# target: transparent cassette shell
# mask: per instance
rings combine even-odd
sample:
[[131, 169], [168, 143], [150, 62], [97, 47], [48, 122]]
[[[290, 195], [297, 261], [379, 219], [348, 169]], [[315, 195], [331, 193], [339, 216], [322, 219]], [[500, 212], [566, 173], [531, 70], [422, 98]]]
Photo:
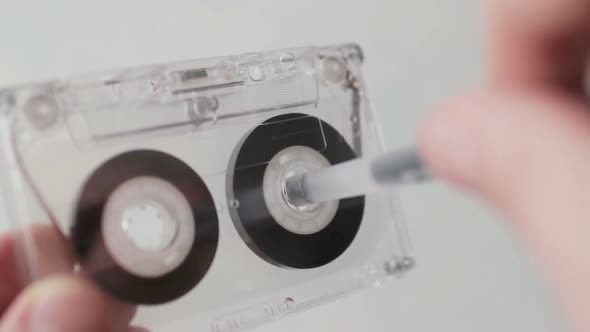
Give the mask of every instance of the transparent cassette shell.
[[[69, 271], [43, 264], [42, 246], [34, 233], [39, 227], [50, 228], [57, 233], [65, 248], [71, 248], [72, 225], [83, 185], [95, 170], [107, 160], [128, 151], [141, 150], [161, 151], [174, 156], [193, 169], [200, 177], [212, 196], [219, 225], [217, 248], [211, 266], [197, 285], [175, 300], [164, 304], [141, 306], [135, 322], [154, 330], [189, 330], [197, 320], [206, 321], [212, 331], [221, 332], [242, 330], [294, 313], [363, 288], [377, 286], [386, 280], [394, 279], [413, 267], [409, 238], [393, 191], [366, 197], [361, 226], [353, 241], [343, 254], [328, 264], [312, 269], [293, 269], [270, 264], [255, 254], [247, 245], [232, 221], [233, 215], [242, 203], [229, 192], [230, 170], [238, 146], [252, 130], [271, 118], [287, 114], [297, 114], [307, 121], [305, 136], [318, 151], [331, 148], [324, 137], [327, 124], [337, 130], [358, 157], [375, 156], [384, 151], [378, 120], [370, 109], [361, 74], [363, 55], [358, 45], [349, 44], [330, 47], [292, 49], [140, 67], [0, 90], [0, 173], [2, 196], [9, 221], [20, 239], [19, 259], [24, 263], [23, 274], [29, 282], [56, 272], [84, 273], [78, 265]], [[271, 158], [255, 158], [235, 168], [268, 164]]]

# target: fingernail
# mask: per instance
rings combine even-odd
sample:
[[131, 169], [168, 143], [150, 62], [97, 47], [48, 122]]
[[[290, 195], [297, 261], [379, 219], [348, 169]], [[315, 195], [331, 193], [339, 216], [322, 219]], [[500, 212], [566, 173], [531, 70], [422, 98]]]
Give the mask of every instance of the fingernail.
[[[85, 284], [81, 280], [71, 279], [65, 279], [57, 280], [53, 283], [45, 284], [44, 295], [37, 303], [34, 308], [32, 318], [36, 325], [40, 327], [39, 331], [45, 332], [94, 331], [105, 331], [108, 324], [106, 309], [102, 306], [97, 293], [92, 288]], [[47, 326], [46, 322], [52, 323]]]
[[[70, 305], [76, 301], [75, 287], [68, 287], [68, 285], [62, 282], [52, 282], [41, 286], [36, 291], [34, 302], [32, 306], [30, 318], [31, 322], [31, 326], [35, 332], [57, 332], [61, 330], [64, 322], [72, 319], [71, 315], [77, 315], [78, 310], [74, 310], [75, 306]], [[81, 308], [83, 312], [85, 308]]]
[[9, 313], [12, 321], [7, 324], [8, 330], [18, 332], [66, 332], [99, 331], [104, 330], [106, 318], [103, 314], [104, 308], [96, 308], [94, 304], [96, 296], [84, 290], [81, 282], [71, 278], [57, 278], [50, 280], [44, 281], [34, 286], [21, 298], [14, 313]]

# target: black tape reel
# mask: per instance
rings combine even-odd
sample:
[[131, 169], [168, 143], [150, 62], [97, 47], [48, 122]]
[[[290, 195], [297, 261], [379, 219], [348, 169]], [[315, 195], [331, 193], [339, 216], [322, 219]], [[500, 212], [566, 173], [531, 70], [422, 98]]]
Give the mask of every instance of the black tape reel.
[[[306, 158], [319, 159], [313, 155], [320, 155], [332, 165], [356, 158], [355, 153], [342, 136], [329, 124], [309, 115], [292, 113], [271, 118], [250, 132], [238, 149], [228, 171], [228, 195], [232, 220], [242, 238], [255, 253], [270, 263], [284, 268], [307, 269], [320, 267], [330, 263], [342, 255], [354, 240], [360, 227], [364, 209], [364, 197], [345, 199], [335, 203], [336, 207], [327, 223], [323, 222], [316, 232], [295, 232], [282, 220], [277, 220], [268, 205], [264, 190], [265, 177], [269, 176], [268, 166], [273, 164], [273, 158], [297, 160]], [[306, 219], [306, 211], [295, 211], [295, 220], [299, 212], [302, 219]], [[318, 131], [324, 136], [318, 140]], [[306, 221], [314, 222], [313, 216]]]
[[75, 221], [72, 227], [72, 241], [82, 269], [94, 279], [98, 285], [120, 300], [136, 304], [159, 304], [172, 301], [186, 294], [200, 282], [211, 266], [217, 249], [219, 233], [218, 217], [211, 194], [203, 181], [190, 166], [170, 155], [162, 152], [146, 150], [126, 152], [111, 159], [102, 165], [92, 174], [83, 187], [75, 215]]

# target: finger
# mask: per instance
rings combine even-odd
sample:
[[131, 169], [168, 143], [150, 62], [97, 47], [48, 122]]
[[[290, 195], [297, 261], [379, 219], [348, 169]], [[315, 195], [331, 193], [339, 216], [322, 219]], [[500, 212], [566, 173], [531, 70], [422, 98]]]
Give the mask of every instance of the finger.
[[[31, 277], [37, 280], [53, 275], [72, 273], [74, 261], [73, 255], [67, 242], [54, 226], [39, 224], [20, 230], [5, 234], [0, 237], [0, 281], [0, 317], [8, 306], [28, 282]], [[135, 307], [123, 306], [128, 309], [116, 313], [123, 320], [127, 320], [127, 316], [135, 311]]]
[[54, 277], [35, 284], [24, 292], [11, 306], [0, 323], [0, 332], [56, 331], [65, 332], [82, 332], [127, 331], [129, 322], [133, 318], [134, 311], [131, 307], [115, 302], [89, 282], [81, 278], [75, 277]]
[[16, 257], [14, 237], [7, 233], [0, 235], [0, 274], [1, 278], [0, 285], [0, 316], [8, 306], [12, 300], [20, 290], [22, 285], [20, 280], [19, 265]]
[[51, 225], [39, 224], [22, 230], [15, 236], [25, 243], [26, 247], [23, 248], [29, 251], [21, 252], [21, 257], [26, 257], [29, 269], [36, 278], [41, 278], [55, 274], [71, 272], [75, 260], [69, 244], [57, 228]]
[[145, 329], [146, 328], [132, 326], [132, 327], [129, 328], [128, 332], [149, 332], [149, 330]]
[[483, 196], [512, 219], [547, 271], [568, 309], [582, 327], [590, 327], [590, 287], [586, 286], [590, 276], [590, 245], [588, 238], [590, 227], [590, 121], [584, 106], [566, 96], [540, 92], [536, 94], [504, 95], [482, 93], [460, 98], [444, 107], [430, 117], [422, 132], [421, 152], [435, 173]]
[[494, 85], [501, 87], [508, 87], [532, 85], [549, 85], [562, 87], [578, 93], [583, 91], [583, 76], [588, 52], [590, 37], [590, 1], [584, 0], [488, 0], [489, 5], [490, 57], [490, 74]]
[[31, 277], [40, 278], [57, 273], [71, 272], [74, 260], [68, 246], [59, 233], [54, 227], [47, 225], [37, 225], [26, 229], [0, 235], [0, 317], [6, 308]]

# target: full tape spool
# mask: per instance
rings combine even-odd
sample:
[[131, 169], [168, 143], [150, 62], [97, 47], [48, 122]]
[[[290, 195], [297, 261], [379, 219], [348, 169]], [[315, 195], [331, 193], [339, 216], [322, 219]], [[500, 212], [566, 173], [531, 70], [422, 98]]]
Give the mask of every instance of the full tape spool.
[[[317, 268], [330, 263], [342, 255], [352, 243], [360, 227], [363, 215], [365, 200], [363, 196], [301, 207], [291, 203], [285, 189], [289, 178], [315, 168], [325, 167], [347, 161], [356, 157], [352, 149], [335, 128], [317, 118], [303, 114], [292, 113], [271, 118], [250, 132], [237, 148], [228, 173], [228, 196], [232, 220], [242, 238], [255, 253], [268, 262], [284, 268], [305, 269]], [[322, 137], [318, 140], [318, 131]]]
[[159, 151], [139, 150], [124, 153], [109, 160], [98, 168], [90, 177], [82, 188], [72, 230], [72, 242], [82, 270], [93, 278], [98, 285], [120, 300], [136, 304], [161, 304], [177, 299], [195, 287], [208, 271], [216, 253], [219, 234], [218, 218], [212, 197], [204, 182], [191, 167], [175, 157]]

